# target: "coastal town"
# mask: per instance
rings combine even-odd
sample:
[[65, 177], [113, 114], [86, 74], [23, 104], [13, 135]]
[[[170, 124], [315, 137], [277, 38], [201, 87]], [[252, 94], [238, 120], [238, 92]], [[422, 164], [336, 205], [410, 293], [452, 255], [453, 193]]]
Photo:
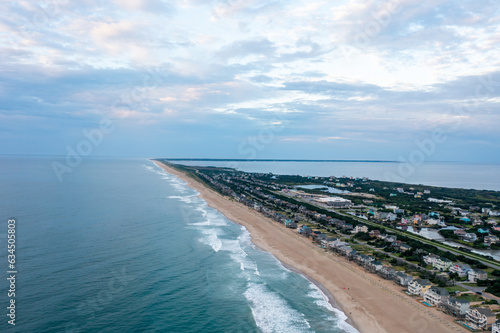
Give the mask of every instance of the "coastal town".
[[[500, 262], [496, 260], [494, 253], [500, 247], [500, 193], [492, 191], [482, 191], [451, 189], [375, 181], [366, 178], [338, 177], [285, 176], [268, 173], [247, 173], [228, 168], [202, 167], [190, 167], [161, 161], [199, 181], [223, 195], [238, 202], [280, 224], [291, 232], [312, 242], [319, 248], [361, 267], [366, 273], [391, 281], [422, 307], [445, 313], [458, 325], [473, 332], [486, 331], [500, 333]], [[422, 230], [433, 232], [434, 237], [423, 237]]]

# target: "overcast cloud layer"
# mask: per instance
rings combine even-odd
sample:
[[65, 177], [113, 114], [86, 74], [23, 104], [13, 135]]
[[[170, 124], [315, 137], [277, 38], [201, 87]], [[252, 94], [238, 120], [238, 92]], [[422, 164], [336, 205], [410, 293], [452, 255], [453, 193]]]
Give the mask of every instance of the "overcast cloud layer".
[[500, 162], [500, 3], [496, 1], [444, 1], [440, 0], [356, 1], [160, 0], [62, 1], [2, 1], [0, 8], [0, 154], [66, 154], [68, 147], [76, 148], [85, 137], [82, 131], [96, 129], [104, 119], [112, 121], [113, 127], [93, 149], [92, 154], [161, 157], [368, 159], [396, 160], [410, 157], [415, 150], [425, 150], [425, 160], [437, 161]]

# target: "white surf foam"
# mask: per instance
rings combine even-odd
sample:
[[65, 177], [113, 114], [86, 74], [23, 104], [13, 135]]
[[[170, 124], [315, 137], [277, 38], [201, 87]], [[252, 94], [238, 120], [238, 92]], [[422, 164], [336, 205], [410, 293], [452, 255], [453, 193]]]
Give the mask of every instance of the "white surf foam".
[[286, 301], [277, 294], [271, 291], [263, 284], [249, 283], [248, 289], [243, 293], [249, 302], [255, 322], [262, 332], [266, 333], [277, 332], [298, 333], [311, 332], [310, 325], [303, 314], [290, 307]]
[[214, 251], [215, 252], [219, 252], [222, 246], [222, 242], [221, 241], [218, 237], [217, 233], [215, 229], [208, 229], [202, 232], [206, 235], [200, 239], [201, 242], [210, 246], [211, 246]]
[[311, 291], [307, 295], [307, 296], [315, 299], [314, 303], [318, 305], [327, 309], [335, 314], [335, 317], [331, 316], [325, 319], [331, 321], [335, 321], [337, 327], [347, 332], [354, 333], [360, 333], [355, 328], [346, 322], [348, 318], [345, 313], [340, 310], [333, 307], [329, 301], [327, 296], [318, 286], [311, 282], [310, 287]]
[[195, 195], [188, 195], [186, 196], [168, 196], [168, 198], [174, 199], [178, 199], [183, 202], [186, 203], [193, 203], [193, 197], [195, 197]]

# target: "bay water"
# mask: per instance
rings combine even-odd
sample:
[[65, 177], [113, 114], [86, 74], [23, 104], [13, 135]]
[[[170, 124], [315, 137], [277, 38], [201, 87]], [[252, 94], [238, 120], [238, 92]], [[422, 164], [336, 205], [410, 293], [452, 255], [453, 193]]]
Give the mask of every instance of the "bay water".
[[393, 162], [359, 162], [345, 161], [327, 162], [295, 161], [291, 162], [271, 161], [236, 161], [184, 160], [173, 162], [188, 165], [228, 167], [247, 172], [271, 173], [285, 175], [295, 175], [328, 177], [332, 176], [339, 177], [343, 176], [352, 177], [366, 177], [374, 180], [399, 182], [407, 184], [419, 184], [443, 187], [500, 191], [500, 164], [481, 164], [454, 162], [427, 162], [418, 164]]

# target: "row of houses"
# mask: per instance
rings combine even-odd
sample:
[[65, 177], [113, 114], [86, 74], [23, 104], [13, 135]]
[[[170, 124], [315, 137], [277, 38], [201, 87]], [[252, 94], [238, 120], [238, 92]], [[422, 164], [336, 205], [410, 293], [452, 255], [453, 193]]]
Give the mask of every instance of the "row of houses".
[[456, 273], [460, 277], [467, 277], [470, 282], [475, 283], [479, 280], [485, 280], [489, 277], [486, 272], [479, 269], [472, 269], [468, 264], [462, 263], [454, 263], [450, 260], [446, 258], [438, 256], [430, 253], [423, 258], [424, 262], [429, 265], [434, 266], [432, 267], [441, 271], [448, 271], [452, 273]]
[[[492, 313], [490, 309], [486, 308], [470, 308], [470, 302], [466, 300], [451, 297], [448, 291], [444, 288], [433, 286], [429, 280], [425, 279], [413, 279], [412, 276], [400, 271], [396, 271], [390, 266], [384, 265], [373, 257], [359, 253], [344, 242], [337, 239], [328, 243], [328, 248], [347, 257], [366, 269], [371, 272], [377, 274], [385, 279], [393, 281], [399, 285], [407, 287], [409, 295], [415, 295], [421, 297], [430, 306], [435, 306], [443, 309], [446, 313], [465, 320], [469, 326], [481, 329], [485, 329], [495, 324], [496, 315]], [[500, 321], [498, 321], [498, 325], [500, 333]]]
[[354, 249], [353, 249], [344, 242], [336, 239], [328, 243], [328, 248], [331, 250], [344, 256], [349, 260], [352, 260], [362, 267], [373, 273], [377, 274], [385, 279], [393, 281], [402, 286], [407, 286], [412, 279], [412, 276], [400, 271], [396, 271], [390, 266], [384, 265], [374, 257], [359, 253]]
[[379, 230], [375, 229], [369, 232], [370, 237], [375, 238], [376, 238], [385, 242], [389, 246], [390, 246], [400, 252], [410, 251], [413, 248], [407, 244], [406, 244], [399, 240], [397, 240], [397, 236], [393, 235], [386, 234], [382, 234]]
[[[444, 288], [437, 287], [432, 285], [428, 279], [414, 279], [408, 285], [408, 293], [411, 295], [422, 297], [426, 305], [439, 307], [445, 312], [457, 318], [465, 320], [466, 324], [474, 329], [485, 330], [495, 324], [496, 316], [489, 308], [471, 308], [468, 300], [451, 297], [448, 291]], [[500, 329], [500, 320], [496, 323]]]
[[[491, 234], [490, 235], [489, 229], [480, 229], [482, 228], [478, 229], [477, 233], [483, 236], [484, 234], [484, 244], [489, 245], [500, 243], [500, 238], [495, 235]], [[458, 229], [452, 232], [462, 240], [473, 243], [474, 242], [478, 239], [478, 237], [476, 233], [469, 233], [462, 229]], [[497, 230], [495, 226], [495, 230]]]

